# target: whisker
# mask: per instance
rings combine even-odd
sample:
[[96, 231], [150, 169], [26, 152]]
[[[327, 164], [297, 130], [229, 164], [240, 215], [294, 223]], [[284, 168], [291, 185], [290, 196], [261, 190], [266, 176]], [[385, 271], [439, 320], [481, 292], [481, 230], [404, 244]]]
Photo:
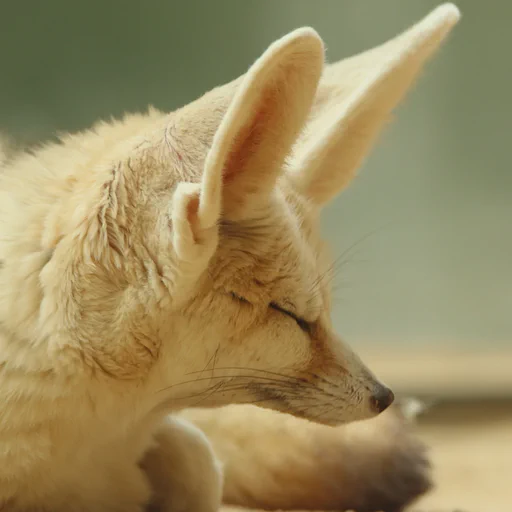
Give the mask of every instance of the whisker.
[[350, 261], [354, 261], [348, 259], [352, 252], [366, 240], [380, 231], [392, 224], [392, 222], [389, 222], [369, 232], [357, 240], [342, 252], [333, 262], [312, 284], [310, 292], [314, 291], [323, 280], [327, 277], [332, 280], [336, 278], [339, 273], [346, 264]]
[[[199, 397], [200, 399], [186, 407], [196, 407], [200, 404], [203, 403], [217, 393], [221, 393], [223, 394], [242, 390], [251, 391], [251, 387], [246, 385], [237, 385], [225, 386], [226, 382], [221, 382], [200, 393], [174, 398], [174, 401], [181, 401]], [[302, 396], [297, 392], [290, 389], [285, 389], [277, 387], [265, 387], [265, 389], [272, 389], [281, 393], [287, 397], [294, 398]], [[241, 403], [255, 403], [261, 401], [259, 398], [258, 400], [246, 402]], [[271, 400], [273, 399], [268, 398], [267, 398], [261, 400]]]
[[[303, 385], [308, 383], [306, 382], [301, 382], [300, 379], [295, 378], [292, 382], [277, 379], [273, 379], [269, 377], [260, 376], [256, 375], [244, 375], [228, 375], [214, 376], [192, 379], [174, 384], [158, 390], [160, 392], [167, 391], [175, 387], [193, 383], [217, 379], [254, 379], [261, 380], [267, 382], [276, 382], [285, 385], [292, 386], [294, 382]], [[195, 373], [201, 373], [200, 371]]]
[[192, 407], [195, 407], [202, 403], [212, 396], [217, 392], [223, 388], [223, 387], [226, 383], [225, 381], [222, 381], [208, 389], [212, 389], [210, 393], [207, 394], [193, 404], [192, 403]]
[[[314, 385], [313, 385], [305, 379], [301, 377], [297, 377], [292, 375], [288, 375], [273, 371], [261, 369], [248, 367], [217, 367], [216, 370], [238, 370], [258, 372], [274, 376], [281, 377], [285, 379], [288, 379], [292, 382], [296, 382], [302, 385], [308, 386], [316, 389]], [[191, 375], [201, 373], [200, 371], [196, 371], [187, 373], [186, 375]], [[248, 378], [253, 378], [251, 377], [260, 378], [264, 377], [252, 376], [245, 376]], [[317, 375], [311, 374], [312, 375], [316, 376]]]

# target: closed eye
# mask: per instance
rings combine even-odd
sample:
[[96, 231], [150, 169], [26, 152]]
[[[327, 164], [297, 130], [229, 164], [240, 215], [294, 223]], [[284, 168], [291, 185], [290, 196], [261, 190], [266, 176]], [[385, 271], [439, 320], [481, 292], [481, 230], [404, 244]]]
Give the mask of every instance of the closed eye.
[[276, 303], [273, 302], [269, 304], [269, 307], [295, 320], [297, 324], [301, 329], [303, 331], [308, 334], [311, 334], [312, 328], [312, 324], [304, 319], [299, 317], [291, 311], [285, 309]]
[[239, 295], [234, 292], [230, 292], [231, 297], [238, 301], [243, 303], [250, 304], [249, 300], [248, 300], [244, 297]]

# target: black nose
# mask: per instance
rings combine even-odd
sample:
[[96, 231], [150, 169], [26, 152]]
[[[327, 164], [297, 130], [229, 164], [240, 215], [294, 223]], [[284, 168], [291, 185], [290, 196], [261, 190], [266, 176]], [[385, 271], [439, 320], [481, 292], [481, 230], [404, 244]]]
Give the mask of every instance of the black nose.
[[380, 413], [387, 409], [394, 401], [394, 395], [392, 391], [388, 388], [382, 385], [378, 384], [375, 388], [372, 397], [370, 398], [372, 407], [374, 408], [377, 413]]

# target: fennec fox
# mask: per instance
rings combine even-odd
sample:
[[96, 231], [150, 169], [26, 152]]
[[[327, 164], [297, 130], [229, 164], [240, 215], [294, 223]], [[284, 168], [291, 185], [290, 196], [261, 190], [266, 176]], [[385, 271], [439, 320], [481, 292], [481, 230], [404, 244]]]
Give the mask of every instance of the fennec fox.
[[14, 511], [74, 512], [215, 511], [221, 500], [222, 472], [205, 437], [198, 428], [173, 413], [188, 407], [251, 403], [329, 425], [373, 417], [391, 405], [393, 397], [333, 331], [330, 320], [329, 259], [318, 232], [320, 209], [348, 185], [390, 114], [459, 17], [455, 6], [443, 5], [406, 33], [380, 47], [326, 67], [322, 40], [312, 28], [297, 29], [271, 45], [245, 75], [169, 115], [151, 109], [147, 114], [126, 116], [122, 121], [96, 124], [93, 129], [5, 160], [0, 179], [0, 510]]

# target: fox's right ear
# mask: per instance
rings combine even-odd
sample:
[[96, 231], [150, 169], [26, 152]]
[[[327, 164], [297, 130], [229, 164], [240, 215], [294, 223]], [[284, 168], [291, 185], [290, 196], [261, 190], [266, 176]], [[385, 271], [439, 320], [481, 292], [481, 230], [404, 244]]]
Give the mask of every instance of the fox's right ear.
[[321, 81], [311, 117], [299, 142], [295, 148], [289, 175], [296, 190], [316, 204], [323, 205], [332, 199], [350, 183], [364, 159], [368, 155], [395, 108], [414, 84], [428, 60], [439, 48], [459, 19], [460, 13], [453, 4], [445, 4], [435, 9], [407, 31], [379, 46], [363, 53], [327, 66]]
[[[318, 84], [323, 70], [324, 52], [322, 40], [313, 29], [305, 28], [294, 31], [272, 44], [243, 77], [213, 137], [213, 141], [205, 159], [201, 183], [181, 183], [175, 193], [172, 212], [175, 248], [179, 255], [186, 258], [203, 249], [201, 245], [208, 233], [212, 233], [221, 217], [233, 220], [246, 217], [257, 208], [263, 206], [270, 195], [286, 158], [304, 125], [314, 100]], [[213, 102], [204, 108], [213, 110], [219, 107]]]

